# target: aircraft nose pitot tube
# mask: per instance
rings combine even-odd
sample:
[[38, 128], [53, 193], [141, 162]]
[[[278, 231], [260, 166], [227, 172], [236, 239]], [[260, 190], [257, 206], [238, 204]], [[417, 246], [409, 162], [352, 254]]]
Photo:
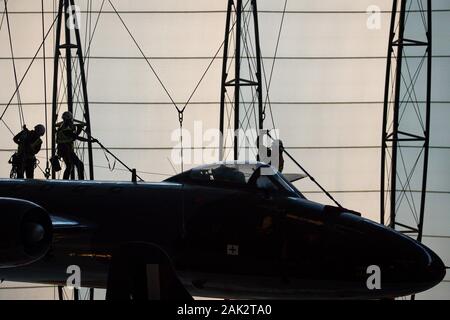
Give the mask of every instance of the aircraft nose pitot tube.
[[16, 199], [4, 198], [0, 198], [0, 268], [8, 268], [21, 266], [30, 264], [42, 258], [49, 250], [52, 239], [52, 224], [48, 213], [41, 207], [31, 202]]

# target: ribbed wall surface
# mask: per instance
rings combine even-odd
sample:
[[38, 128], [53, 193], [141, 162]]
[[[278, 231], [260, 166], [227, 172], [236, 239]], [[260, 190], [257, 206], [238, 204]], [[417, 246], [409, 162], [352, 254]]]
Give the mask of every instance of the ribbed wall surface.
[[[270, 92], [275, 123], [287, 148], [344, 206], [360, 211], [369, 218], [379, 221], [380, 150], [385, 71], [391, 4], [389, 0], [340, 0], [308, 1], [288, 1]], [[174, 170], [168, 160], [177, 141], [171, 141], [171, 133], [179, 126], [177, 113], [109, 4], [105, 1], [92, 42], [89, 58], [88, 87], [91, 109], [93, 134], [129, 165], [138, 169], [146, 180], [157, 181], [173, 174]], [[223, 40], [224, 32], [226, 1], [190, 0], [181, 1], [113, 0], [115, 6], [177, 103], [186, 101]], [[434, 0], [434, 44], [431, 149], [425, 227], [426, 241], [450, 265], [450, 128], [450, 93], [448, 89], [450, 81], [450, 4], [444, 0]], [[9, 4], [11, 30], [19, 80], [23, 75], [42, 40], [40, 1], [15, 0]], [[217, 128], [219, 120], [221, 57], [215, 61], [186, 110], [184, 124], [186, 129], [193, 130], [195, 121], [201, 121], [204, 129]], [[26, 121], [29, 127], [44, 120], [43, 60], [40, 52], [22, 85], [20, 91]], [[262, 51], [266, 71], [271, 67], [285, 0], [259, 0]], [[15, 89], [11, 55], [7, 30], [4, 24], [0, 32], [0, 112], [4, 109]], [[0, 124], [0, 177], [9, 176], [8, 158], [13, 152], [12, 136], [4, 124]], [[129, 179], [130, 175], [118, 168], [111, 173], [102, 151], [95, 150], [96, 179]], [[47, 63], [47, 100], [51, 102], [53, 39], [51, 35], [46, 43]], [[367, 8], [376, 4], [381, 10], [381, 29], [367, 29]], [[20, 127], [16, 98], [5, 114], [4, 121], [15, 133]], [[296, 184], [311, 199], [328, 202], [311, 183], [303, 181]], [[450, 284], [449, 280], [421, 297], [450, 298]], [[53, 20], [53, 1], [45, 0], [46, 31]], [[102, 0], [93, 0], [92, 24], [96, 21]], [[297, 172], [295, 166], [287, 160], [285, 172]], [[83, 12], [81, 32], [84, 41], [86, 16]], [[82, 10], [87, 10], [87, 0], [77, 1]], [[40, 152], [41, 166], [45, 167], [45, 151]], [[14, 294], [20, 297], [21, 291], [15, 289]]]

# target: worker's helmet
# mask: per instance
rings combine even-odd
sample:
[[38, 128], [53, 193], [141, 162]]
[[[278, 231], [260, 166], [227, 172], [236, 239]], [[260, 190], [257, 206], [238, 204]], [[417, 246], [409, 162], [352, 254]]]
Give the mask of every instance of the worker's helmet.
[[68, 121], [73, 120], [73, 116], [71, 112], [69, 111], [67, 111], [63, 113], [62, 118], [63, 120]]
[[36, 133], [40, 136], [43, 136], [44, 135], [46, 130], [44, 125], [40, 124], [36, 125], [34, 129]]

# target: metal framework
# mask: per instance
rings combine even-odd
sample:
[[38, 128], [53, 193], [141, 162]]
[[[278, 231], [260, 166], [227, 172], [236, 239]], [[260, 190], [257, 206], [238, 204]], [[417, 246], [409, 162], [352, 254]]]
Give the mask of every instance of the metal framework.
[[65, 287], [63, 286], [57, 286], [58, 300], [72, 300], [76, 301], [83, 300], [94, 300], [95, 289], [93, 288], [88, 288], [86, 293], [84, 297], [80, 297], [80, 289], [76, 288], [73, 288], [73, 292], [72, 297], [65, 291]]
[[[232, 111], [234, 115], [233, 130], [235, 132], [233, 145], [234, 153], [234, 159], [238, 160], [240, 144], [239, 129], [248, 130], [253, 114], [256, 121], [255, 127], [258, 131], [263, 129], [264, 118], [262, 89], [262, 78], [261, 55], [259, 32], [257, 0], [248, 0], [244, 6], [243, 0], [229, 0], [227, 10], [221, 86], [220, 115], [220, 129], [221, 135], [219, 149], [219, 154], [220, 160], [224, 160], [224, 152], [225, 148], [224, 139], [226, 121], [227, 104], [231, 105]], [[230, 98], [227, 91], [229, 87], [234, 89], [234, 99]], [[234, 59], [234, 73], [231, 77], [229, 73]], [[249, 102], [244, 101], [246, 94], [251, 94]], [[251, 25], [253, 25], [253, 30], [254, 46], [252, 40], [252, 36], [250, 33]], [[243, 62], [244, 58], [248, 62], [246, 66]], [[250, 8], [246, 7], [250, 4]], [[244, 78], [244, 70], [246, 74]]]
[[[53, 81], [52, 124], [52, 158], [56, 153], [56, 128], [59, 113], [62, 113], [61, 108], [66, 105], [68, 111], [72, 112], [75, 118], [80, 118], [86, 125], [84, 133], [87, 137], [91, 137], [91, 127], [85, 70], [84, 59], [81, 44], [81, 39], [78, 25], [76, 8], [74, 0], [60, 0], [58, 6], [56, 27], [55, 42], [54, 74]], [[87, 141], [87, 146], [89, 173], [89, 177], [92, 181], [94, 177], [92, 143]], [[81, 142], [77, 149], [82, 150], [84, 155], [85, 144]], [[52, 178], [56, 179], [56, 174], [54, 169], [52, 169]], [[74, 44], [72, 41], [73, 35], [75, 38]], [[64, 30], [64, 35], [63, 40], [61, 37]], [[63, 66], [60, 71], [60, 65]], [[74, 173], [71, 178], [74, 179]], [[60, 98], [64, 100], [60, 102]]]
[[415, 237], [418, 241], [422, 241], [426, 198], [430, 132], [431, 90], [432, 56], [432, 11], [431, 0], [393, 0], [393, 7], [391, 21], [387, 62], [382, 142], [381, 177], [381, 223]]

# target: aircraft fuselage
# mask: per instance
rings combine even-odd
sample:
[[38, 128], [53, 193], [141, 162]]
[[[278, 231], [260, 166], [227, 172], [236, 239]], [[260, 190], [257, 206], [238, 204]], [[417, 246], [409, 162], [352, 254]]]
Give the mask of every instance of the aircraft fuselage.
[[[81, 268], [81, 285], [85, 287], [105, 288], [111, 255], [115, 248], [123, 243], [140, 242], [155, 244], [163, 249], [170, 258], [180, 279], [191, 294], [212, 297], [247, 298], [382, 298], [406, 295], [428, 289], [440, 281], [445, 273], [441, 260], [430, 250], [412, 239], [346, 211], [318, 204], [299, 197], [272, 195], [249, 188], [235, 189], [172, 182], [158, 183], [0, 180], [0, 197], [28, 200], [44, 208], [52, 218], [53, 238], [49, 252], [40, 260], [29, 265], [0, 270], [0, 277], [7, 280], [64, 285], [68, 277], [67, 266], [76, 265]], [[368, 288], [368, 268], [375, 265], [381, 269], [381, 288]]]

